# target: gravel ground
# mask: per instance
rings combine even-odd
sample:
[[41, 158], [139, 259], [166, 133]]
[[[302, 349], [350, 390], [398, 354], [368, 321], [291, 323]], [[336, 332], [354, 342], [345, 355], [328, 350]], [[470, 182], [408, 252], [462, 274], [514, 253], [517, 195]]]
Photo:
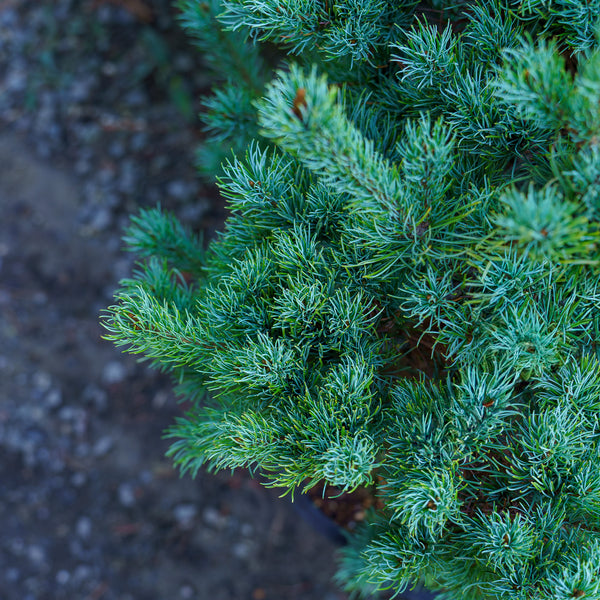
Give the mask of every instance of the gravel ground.
[[160, 434], [181, 410], [171, 392], [170, 382], [101, 340], [98, 313], [109, 304], [118, 280], [130, 273], [133, 257], [122, 254], [120, 237], [129, 213], [159, 202], [195, 228], [211, 234], [222, 224], [224, 209], [214, 190], [196, 179], [193, 151], [202, 137], [197, 119], [198, 99], [210, 87], [200, 58], [173, 21], [174, 12], [166, 0], [0, 0], [0, 527], [0, 600], [174, 600], [178, 599], [253, 600], [342, 600], [346, 597], [329, 582], [334, 569], [333, 545], [300, 520], [290, 504], [240, 472], [179, 478], [164, 455], [167, 446]]

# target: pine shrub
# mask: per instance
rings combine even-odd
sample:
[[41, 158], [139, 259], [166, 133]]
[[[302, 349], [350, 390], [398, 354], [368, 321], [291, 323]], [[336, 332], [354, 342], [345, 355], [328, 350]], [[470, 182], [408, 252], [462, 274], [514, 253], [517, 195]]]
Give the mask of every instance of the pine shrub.
[[342, 554], [339, 578], [347, 589], [360, 595], [389, 588], [399, 593], [421, 582], [447, 600], [600, 598], [600, 56], [597, 39], [600, 0], [429, 0], [182, 0], [182, 21], [198, 42], [222, 84], [206, 103], [210, 141], [201, 159], [205, 172], [223, 163], [217, 182], [231, 212], [223, 231], [208, 246], [161, 209], [144, 210], [133, 218], [125, 242], [140, 258], [138, 271], [122, 284], [104, 321], [111, 339], [173, 374], [179, 394], [194, 407], [169, 430], [171, 456], [183, 471], [244, 467], [262, 473], [272, 485], [293, 493], [321, 485], [346, 492], [368, 487], [378, 499]]

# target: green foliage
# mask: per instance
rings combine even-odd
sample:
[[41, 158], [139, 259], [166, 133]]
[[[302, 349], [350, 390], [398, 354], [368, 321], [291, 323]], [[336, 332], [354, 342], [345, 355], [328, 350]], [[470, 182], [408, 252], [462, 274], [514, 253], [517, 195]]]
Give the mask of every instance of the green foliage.
[[409, 23], [412, 10], [419, 3], [415, 0], [342, 0], [338, 2], [317, 2], [313, 0], [299, 0], [266, 2], [262, 0], [225, 0], [224, 5], [225, 10], [221, 21], [235, 30], [245, 27], [249, 27], [253, 37], [262, 41], [268, 40], [281, 45], [294, 55], [316, 47], [326, 60], [341, 60], [352, 65], [355, 61], [372, 63], [375, 59], [387, 55], [389, 41], [394, 37], [397, 27]]
[[[204, 251], [199, 240], [159, 208], [134, 217], [125, 241], [146, 261], [122, 286], [104, 321], [110, 338], [173, 372], [183, 397], [192, 400], [192, 409], [168, 431], [174, 462], [194, 475], [200, 467], [257, 469], [289, 493], [321, 483], [349, 492], [368, 485], [378, 500], [342, 555], [339, 578], [350, 592], [365, 595], [386, 588], [400, 593], [420, 582], [449, 600], [600, 598], [600, 244], [600, 56], [594, 34], [600, 14], [595, 2], [495, 0], [477, 3], [354, 1], [227, 0], [219, 3], [182, 2], [185, 21], [228, 83], [208, 101], [214, 138], [237, 151], [224, 165], [218, 184], [232, 211], [223, 231]], [[267, 72], [252, 38], [294, 56], [264, 88]]]
[[199, 48], [214, 80], [221, 81], [222, 87], [212, 96], [204, 98], [204, 121], [209, 140], [197, 151], [199, 171], [206, 175], [212, 175], [220, 171], [220, 164], [231, 154], [231, 149], [241, 153], [248, 143], [257, 136], [256, 113], [251, 102], [259, 96], [263, 86], [270, 77], [270, 71], [257, 46], [247, 41], [247, 34], [245, 30], [233, 32], [223, 30], [216, 19], [222, 7], [220, 0], [176, 0], [175, 4], [180, 9], [180, 22]]

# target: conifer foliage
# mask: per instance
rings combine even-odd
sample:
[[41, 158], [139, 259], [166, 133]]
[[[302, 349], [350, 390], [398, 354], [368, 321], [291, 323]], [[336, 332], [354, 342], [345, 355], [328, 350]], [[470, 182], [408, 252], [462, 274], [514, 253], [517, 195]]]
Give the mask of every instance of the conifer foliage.
[[483, 0], [479, 2], [386, 0], [182, 0], [183, 21], [225, 80], [206, 105], [215, 147], [233, 149], [217, 181], [231, 211], [223, 232], [204, 250], [201, 241], [159, 208], [143, 211], [133, 219], [125, 240], [142, 260], [136, 273], [123, 283], [104, 321], [111, 339], [173, 374], [180, 393], [194, 408], [171, 428], [171, 455], [182, 470], [194, 473], [202, 466], [261, 470], [274, 486], [303, 491], [321, 482], [348, 491], [370, 485], [380, 500], [345, 548], [338, 578], [359, 595], [390, 588], [400, 593], [419, 582], [448, 600], [600, 598], [600, 55], [597, 44], [600, 0]]

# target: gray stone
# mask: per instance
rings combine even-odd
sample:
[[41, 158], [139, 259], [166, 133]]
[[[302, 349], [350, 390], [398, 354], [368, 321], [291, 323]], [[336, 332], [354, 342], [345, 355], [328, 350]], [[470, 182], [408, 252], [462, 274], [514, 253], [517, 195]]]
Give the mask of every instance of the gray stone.
[[58, 388], [54, 388], [48, 392], [48, 393], [45, 397], [45, 403], [48, 408], [53, 409], [58, 407], [62, 402], [62, 391]]
[[189, 196], [189, 187], [185, 181], [177, 180], [168, 183], [167, 187], [167, 191], [168, 195], [176, 199], [180, 200], [184, 199]]
[[214, 528], [218, 529], [222, 529], [226, 525], [227, 521], [226, 517], [220, 514], [218, 510], [212, 507], [207, 507], [202, 514], [203, 521], [208, 525]]
[[102, 207], [96, 210], [95, 210], [89, 223], [88, 228], [93, 232], [97, 232], [105, 230], [111, 225], [112, 221], [112, 215], [110, 210], [106, 208]]
[[33, 379], [32, 383], [36, 391], [43, 393], [47, 392], [50, 388], [52, 384], [52, 379], [50, 375], [46, 372], [42, 371], [38, 371], [33, 375]]
[[56, 582], [60, 585], [64, 585], [68, 583], [71, 577], [70, 573], [65, 570], [61, 570], [57, 572], [56, 577]]
[[120, 361], [109, 361], [104, 367], [102, 373], [102, 377], [103, 381], [107, 384], [114, 384], [122, 382], [127, 376], [127, 371], [125, 365]]
[[190, 600], [195, 597], [195, 593], [193, 587], [189, 585], [185, 585], [180, 588], [179, 595], [183, 600]]
[[175, 507], [173, 512], [176, 521], [179, 527], [183, 529], [191, 529], [194, 525], [195, 520], [198, 512], [196, 506], [189, 504], [180, 504]]
[[106, 455], [110, 452], [114, 445], [114, 441], [112, 437], [108, 435], [99, 438], [94, 444], [92, 450], [93, 455], [97, 457], [102, 457]]
[[128, 482], [124, 482], [119, 485], [118, 490], [118, 495], [119, 501], [123, 506], [128, 507], [132, 507], [136, 502], [136, 496], [134, 486]]
[[46, 552], [41, 546], [37, 545], [32, 545], [27, 548], [27, 556], [31, 562], [38, 566], [42, 564], [46, 561]]
[[253, 549], [252, 544], [249, 540], [243, 540], [236, 543], [232, 546], [232, 552], [235, 557], [241, 560], [247, 560], [252, 554]]
[[73, 474], [70, 479], [70, 482], [74, 487], [79, 488], [83, 486], [86, 482], [87, 478], [86, 474], [80, 471], [78, 471]]
[[92, 522], [90, 518], [85, 516], [81, 516], [77, 521], [76, 525], [76, 529], [77, 535], [83, 539], [87, 539], [90, 537], [92, 530]]

